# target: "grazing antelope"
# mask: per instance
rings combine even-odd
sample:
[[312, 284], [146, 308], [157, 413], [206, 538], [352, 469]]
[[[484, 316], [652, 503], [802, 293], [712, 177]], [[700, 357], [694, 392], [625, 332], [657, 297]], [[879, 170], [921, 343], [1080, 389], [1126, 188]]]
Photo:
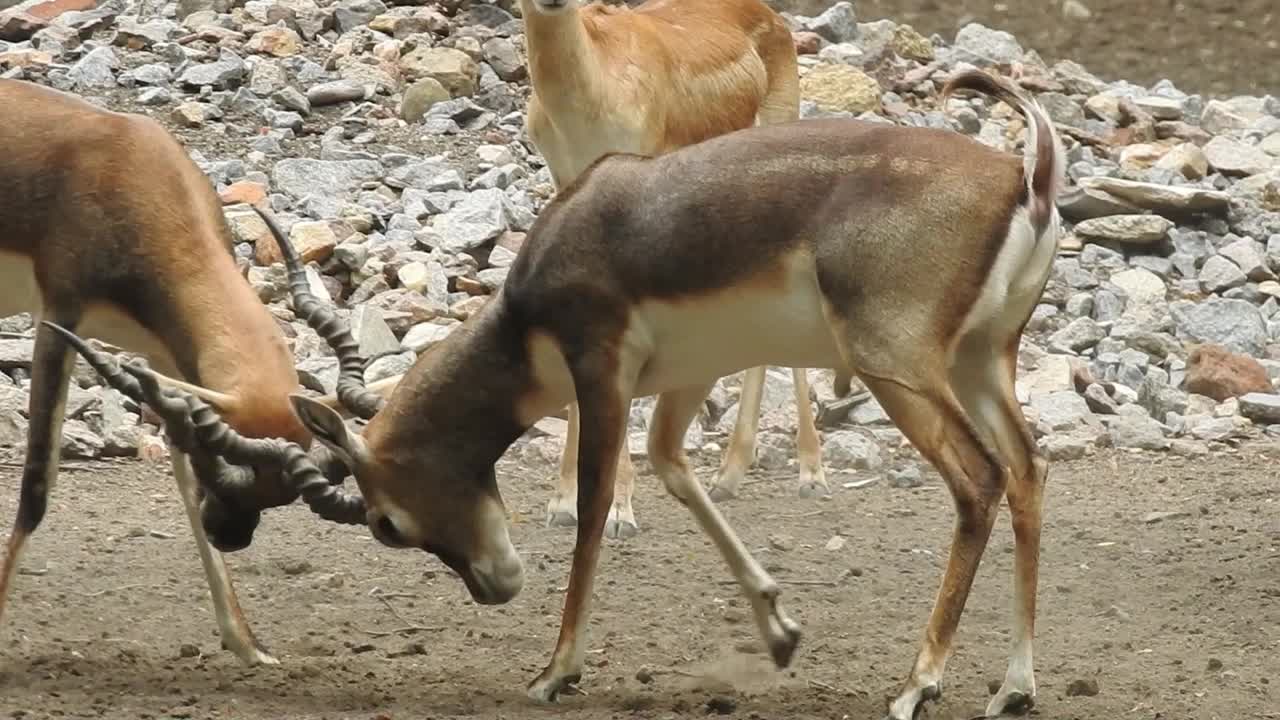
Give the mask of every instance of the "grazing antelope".
[[[655, 156], [754, 124], [771, 124], [797, 120], [799, 115], [799, 84], [795, 44], [784, 20], [760, 0], [651, 0], [635, 8], [594, 3], [579, 7], [579, 0], [521, 0], [532, 92], [527, 109], [527, 133], [545, 159], [556, 190], [562, 190], [602, 155], [621, 152]], [[744, 378], [737, 423], [711, 494], [716, 499], [732, 498], [753, 459], [766, 367], [749, 369]], [[793, 369], [798, 416], [799, 492], [805, 496], [828, 493], [805, 369]], [[572, 527], [577, 521], [577, 450], [580, 420], [576, 405], [571, 406], [557, 489], [548, 503], [547, 523]], [[634, 471], [625, 442], [620, 452], [615, 500], [604, 530], [608, 537], [629, 537], [639, 531], [632, 506]]]
[[[506, 603], [523, 588], [523, 565], [509, 538], [493, 464], [534, 422], [576, 400], [582, 413], [577, 538], [559, 637], [549, 664], [527, 689], [535, 699], [551, 701], [583, 673], [592, 587], [631, 398], [660, 394], [648, 440], [650, 460], [668, 491], [689, 510], [725, 559], [744, 592], [776, 665], [789, 665], [801, 633], [779, 604], [779, 586], [752, 556], [695, 478], [682, 449], [682, 436], [717, 378], [756, 365], [827, 367], [858, 375], [907, 437], [937, 468], [950, 488], [957, 515], [948, 563], [914, 666], [888, 713], [896, 720], [909, 720], [940, 691], [945, 662], [1002, 496], [1009, 501], [1015, 537], [1013, 644], [1005, 682], [985, 710], [989, 716], [1030, 707], [1035, 695], [1032, 651], [1043, 491], [1048, 470], [1013, 394], [1020, 335], [1051, 273], [1058, 229], [1055, 199], [1062, 181], [1064, 151], [1042, 109], [1007, 81], [972, 70], [951, 77], [942, 92], [980, 91], [1018, 108], [1028, 123], [1025, 157], [1021, 161], [956, 133], [849, 120], [814, 120], [741, 130], [654, 158], [615, 154], [601, 160], [562, 191], [538, 217], [499, 294], [446, 340], [422, 355], [359, 435], [325, 403], [294, 395], [295, 408], [304, 423], [352, 469], [367, 503], [372, 533], [387, 546], [423, 548], [456, 570], [477, 603]], [[287, 252], [292, 277], [303, 274], [295, 255]]]
[[[171, 134], [146, 117], [105, 111], [76, 97], [24, 82], [0, 79], [0, 131], [5, 149], [0, 171], [0, 316], [26, 312], [141, 354], [185, 382], [144, 374], [142, 383], [131, 380], [135, 367], [116, 379], [123, 392], [158, 409], [170, 434], [174, 472], [209, 585], [224, 645], [247, 665], [276, 662], [255, 638], [240, 609], [230, 577], [218, 550], [229, 551], [249, 546], [262, 509], [290, 503], [299, 496], [297, 478], [281, 474], [280, 467], [298, 461], [297, 443], [309, 444], [310, 435], [294, 414], [287, 397], [300, 386], [282, 331], [236, 268], [221, 205], [210, 183]], [[57, 474], [63, 416], [74, 355], [56, 329], [40, 324], [35, 337], [30, 394], [28, 438], [17, 515], [0, 572], [0, 618], [27, 539], [42, 521]], [[304, 495], [316, 511], [341, 522], [364, 522], [363, 505], [309, 475]], [[210, 434], [185, 402], [168, 400], [165, 387], [193, 392], [207, 419], [210, 402], [231, 426], [246, 435], [290, 440], [249, 442], [224, 432]], [[349, 372], [344, 393], [351, 397]]]

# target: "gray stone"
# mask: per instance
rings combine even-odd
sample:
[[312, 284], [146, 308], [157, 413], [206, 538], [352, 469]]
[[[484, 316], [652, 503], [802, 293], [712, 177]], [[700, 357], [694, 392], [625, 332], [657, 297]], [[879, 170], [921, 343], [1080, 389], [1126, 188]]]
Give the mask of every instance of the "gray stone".
[[1099, 326], [1091, 317], [1079, 317], [1072, 321], [1065, 327], [1052, 335], [1049, 340], [1050, 351], [1076, 353], [1088, 349], [1107, 336], [1106, 331]]
[[68, 77], [76, 89], [103, 88], [109, 88], [117, 86], [114, 71], [120, 63], [114, 51], [109, 47], [98, 47], [85, 54], [68, 72]]
[[923, 474], [918, 465], [912, 464], [901, 469], [891, 470], [887, 473], [889, 485], [894, 488], [905, 489], [919, 487], [925, 485]]
[[26, 418], [17, 409], [6, 407], [0, 407], [0, 447], [24, 447], [26, 443], [28, 434], [28, 424]]
[[1170, 447], [1170, 441], [1165, 435], [1163, 426], [1153, 418], [1140, 414], [1123, 414], [1115, 417], [1109, 424], [1108, 432], [1113, 447], [1146, 450], [1164, 450]]
[[443, 324], [432, 322], [427, 322], [413, 326], [405, 335], [402, 340], [402, 348], [420, 353], [444, 340], [461, 323]]
[[247, 66], [241, 58], [231, 51], [223, 49], [218, 61], [191, 66], [178, 78], [178, 82], [189, 88], [198, 89], [205, 86], [221, 89], [238, 85], [247, 73]]
[[1246, 353], [1255, 356], [1264, 356], [1268, 340], [1266, 326], [1258, 308], [1245, 300], [1212, 297], [1203, 302], [1178, 301], [1170, 304], [1170, 312], [1180, 339], [1197, 343], [1213, 343], [1220, 344], [1235, 352]]
[[361, 83], [351, 80], [344, 79], [323, 83], [312, 87], [307, 90], [306, 97], [312, 107], [320, 107], [362, 100], [365, 96], [365, 88]]
[[172, 71], [169, 66], [158, 63], [153, 63], [140, 66], [127, 73], [135, 83], [145, 85], [166, 86], [172, 81]]
[[823, 452], [830, 467], [841, 469], [862, 469], [873, 470], [879, 468], [882, 462], [879, 446], [860, 432], [845, 430], [840, 430], [827, 433], [823, 441]]
[[1084, 189], [1102, 192], [1132, 206], [1153, 211], [1177, 214], [1190, 213], [1225, 213], [1230, 207], [1230, 197], [1228, 193], [1196, 187], [1163, 185], [1102, 176], [1095, 176], [1081, 179], [1078, 184]]
[[410, 188], [430, 192], [438, 192], [463, 189], [463, 182], [460, 174], [439, 156], [427, 158], [420, 162], [408, 163], [394, 168], [388, 172], [384, 180], [388, 186], [400, 189]]
[[421, 121], [429, 110], [436, 105], [450, 100], [450, 93], [438, 80], [428, 77], [415, 82], [405, 89], [402, 99], [400, 112], [401, 118], [407, 122], [414, 123]]
[[156, 44], [166, 42], [171, 34], [175, 33], [179, 28], [178, 24], [170, 20], [162, 19], [154, 19], [144, 23], [139, 23], [135, 17], [120, 17], [117, 21], [115, 37], [112, 44], [122, 45], [134, 50], [151, 47]]
[[327, 161], [308, 158], [291, 158], [277, 162], [272, 171], [273, 188], [296, 199], [315, 197], [335, 202], [345, 199], [360, 189], [363, 183], [382, 177], [383, 167], [379, 162], [370, 160]]
[[431, 227], [438, 235], [440, 247], [450, 253], [458, 253], [474, 249], [495, 238], [510, 227], [509, 200], [503, 191], [495, 189], [474, 191], [447, 212], [434, 218]]
[[374, 358], [385, 354], [399, 352], [402, 346], [385, 322], [381, 309], [374, 304], [365, 304], [352, 309], [350, 320], [351, 334], [358, 344], [360, 355], [365, 358]]
[[1215, 255], [1207, 260], [1201, 269], [1198, 280], [1206, 293], [1221, 293], [1228, 289], [1244, 285], [1247, 280], [1246, 276], [1236, 264], [1220, 255]]
[[371, 20], [387, 11], [387, 6], [379, 0], [342, 0], [334, 10], [334, 21], [339, 33], [344, 33], [368, 24]]
[[1157, 215], [1113, 215], [1085, 220], [1075, 226], [1074, 232], [1082, 237], [1121, 242], [1129, 244], [1147, 245], [1163, 240], [1174, 225], [1172, 221]]
[[1054, 434], [1044, 438], [1039, 442], [1042, 452], [1050, 462], [1079, 459], [1085, 457], [1088, 453], [1090, 448], [1096, 444], [1092, 438], [1077, 434]]
[[1184, 103], [1180, 100], [1152, 95], [1134, 100], [1135, 105], [1149, 114], [1156, 120], [1182, 120]]
[[805, 23], [807, 29], [834, 43], [851, 42], [858, 39], [858, 30], [855, 10], [853, 4], [846, 0], [842, 0], [827, 8], [824, 12]]
[[1124, 315], [1131, 317], [1140, 324], [1148, 323], [1163, 313], [1163, 309], [1166, 293], [1166, 286], [1162, 279], [1148, 270], [1137, 267], [1111, 275], [1110, 282], [1124, 292], [1127, 299], [1124, 310]]
[[[1245, 419], [1234, 417], [1201, 417], [1195, 419], [1190, 429], [1190, 434], [1195, 438], [1201, 440], [1222, 442], [1245, 434]], [[1192, 422], [1192, 417], [1187, 419]]]
[[1007, 32], [991, 29], [977, 23], [968, 23], [957, 33], [953, 48], [954, 58], [958, 61], [967, 62], [980, 67], [1011, 64], [1020, 61], [1025, 53], [1014, 36]]
[[483, 42], [482, 50], [485, 60], [500, 79], [506, 82], [518, 82], [527, 78], [527, 65], [512, 41], [503, 37], [496, 37]]
[[0, 370], [8, 370], [16, 368], [30, 368], [34, 349], [34, 340], [0, 338]]
[[412, 366], [416, 360], [416, 355], [411, 352], [403, 352], [396, 354], [388, 354], [374, 360], [366, 367], [364, 374], [364, 379], [367, 384], [405, 374]]
[[1111, 415], [1117, 413], [1117, 407], [1116, 403], [1108, 394], [1103, 386], [1097, 383], [1093, 383], [1086, 387], [1083, 396], [1089, 408], [1095, 413]]
[[1275, 165], [1275, 160], [1259, 147], [1246, 145], [1240, 142], [1224, 136], [1217, 136], [1208, 142], [1203, 149], [1211, 167], [1224, 175], [1233, 176], [1247, 176], [1265, 172]]
[[1037, 99], [1051, 119], [1055, 122], [1073, 127], [1083, 127], [1086, 119], [1083, 108], [1072, 98], [1062, 93], [1054, 92], [1046, 92], [1038, 94]]
[[1084, 399], [1073, 391], [1064, 391], [1036, 396], [1030, 399], [1030, 405], [1038, 414], [1038, 426], [1048, 431], [1061, 431], [1075, 429], [1094, 417]]
[[1221, 256], [1226, 257], [1236, 264], [1250, 280], [1257, 282], [1275, 279], [1275, 276], [1267, 266], [1262, 245], [1249, 238], [1240, 238], [1218, 249]]
[[1268, 393], [1260, 393], [1254, 392], [1239, 396], [1239, 406], [1240, 414], [1258, 424], [1280, 424], [1280, 395]]
[[83, 421], [76, 419], [66, 419], [63, 424], [61, 441], [61, 449], [62, 457], [69, 459], [93, 459], [101, 456], [106, 442], [88, 427]]

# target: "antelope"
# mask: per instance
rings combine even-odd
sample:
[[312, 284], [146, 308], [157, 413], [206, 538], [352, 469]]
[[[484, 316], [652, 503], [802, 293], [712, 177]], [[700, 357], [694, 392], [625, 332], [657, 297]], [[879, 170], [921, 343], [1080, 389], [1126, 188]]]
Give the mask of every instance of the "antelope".
[[[578, 0], [521, 0], [532, 91], [526, 113], [526, 133], [545, 160], [556, 191], [562, 190], [600, 156], [618, 152], [657, 155], [750, 125], [788, 122], [799, 118], [799, 85], [796, 48], [787, 25], [763, 0], [651, 0], [635, 8], [594, 3], [580, 7]], [[748, 369], [744, 377], [736, 425], [711, 494], [717, 500], [732, 498], [753, 460], [766, 367]], [[798, 415], [799, 492], [803, 497], [828, 493], [805, 369], [792, 370]], [[580, 421], [576, 405], [571, 405], [557, 488], [547, 504], [547, 524], [571, 527], [577, 523], [577, 449]], [[632, 505], [634, 470], [625, 442], [618, 458], [617, 493], [604, 530], [608, 537], [631, 537], [639, 531]]]
[[[231, 252], [231, 236], [212, 185], [173, 137], [148, 117], [106, 111], [71, 95], [19, 81], [0, 80], [0, 126], [6, 150], [0, 177], [0, 317], [24, 312], [139, 354], [179, 380], [144, 372], [147, 360], [115, 372], [117, 389], [156, 408], [169, 431], [174, 475], [204, 569], [224, 645], [245, 665], [277, 663], [249, 629], [221, 554], [249, 546], [263, 509], [293, 502], [301, 489], [312, 509], [338, 522], [363, 523], [364, 507], [316, 475], [282, 474], [312, 437], [293, 412], [288, 397], [300, 384], [283, 333], [237, 268]], [[27, 444], [17, 514], [0, 571], [0, 618], [27, 541], [43, 519], [58, 470], [63, 417], [73, 359], [67, 340], [55, 327], [39, 323], [34, 341]], [[209, 432], [210, 405], [240, 434], [291, 441], [247, 441], [237, 433]], [[167, 397], [176, 388], [191, 396], [192, 405]], [[352, 398], [348, 371], [341, 394]]]
[[[523, 588], [524, 566], [511, 542], [493, 465], [532, 424], [575, 400], [582, 414], [577, 535], [559, 635], [548, 665], [526, 688], [532, 699], [549, 702], [582, 678], [592, 590], [631, 398], [659, 394], [647, 444], [654, 471], [717, 547], [752, 606], [755, 621], [776, 666], [789, 666], [802, 634], [781, 604], [779, 586], [751, 554], [694, 476], [681, 440], [716, 378], [759, 364], [832, 368], [859, 377], [910, 441], [939, 471], [950, 490], [957, 516], [947, 565], [910, 676], [887, 710], [893, 720], [909, 720], [938, 695], [957, 627], [1003, 496], [1009, 503], [1015, 539], [1012, 646], [1005, 680], [985, 710], [988, 716], [1028, 709], [1034, 702], [1033, 641], [1043, 492], [1048, 470], [1013, 393], [1017, 351], [1023, 329], [1050, 275], [1060, 227], [1054, 202], [1062, 184], [1065, 152], [1042, 108], [1008, 80], [971, 69], [952, 76], [941, 90], [943, 101], [959, 90], [983, 93], [1018, 109], [1028, 129], [1022, 160], [957, 133], [845, 119], [813, 120], [743, 129], [655, 157], [611, 153], [570, 183], [540, 214], [497, 295], [442, 343], [423, 353], [359, 434], [328, 404], [298, 394], [291, 397], [301, 421], [352, 470], [365, 502], [372, 534], [387, 547], [425, 549], [458, 573], [476, 603], [506, 603]], [[306, 282], [295, 254], [284, 253], [294, 288]]]

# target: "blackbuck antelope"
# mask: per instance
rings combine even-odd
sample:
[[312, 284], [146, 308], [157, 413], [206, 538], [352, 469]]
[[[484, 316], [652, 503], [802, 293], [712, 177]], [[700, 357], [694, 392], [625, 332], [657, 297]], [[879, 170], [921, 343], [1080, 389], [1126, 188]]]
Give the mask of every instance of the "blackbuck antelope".
[[[246, 664], [276, 662], [254, 637], [242, 613], [220, 551], [236, 550], [249, 545], [262, 509], [291, 503], [302, 492], [314, 510], [333, 520], [362, 524], [365, 514], [360, 500], [346, 497], [316, 473], [280, 473], [298, 462], [311, 435], [295, 416], [288, 398], [300, 385], [282, 331], [235, 266], [230, 236], [213, 186], [172, 136], [146, 117], [108, 112], [72, 96], [23, 82], [0, 79], [0, 132], [5, 150], [0, 181], [0, 317], [25, 312], [142, 355], [181, 381], [145, 372], [145, 363], [119, 368], [99, 363], [99, 370], [116, 375], [114, 385], [138, 401], [148, 401], [165, 420], [171, 443], [174, 473], [209, 584], [224, 645]], [[50, 325], [39, 325], [35, 338], [30, 391], [29, 430], [17, 515], [0, 572], [0, 617], [27, 540], [44, 516], [58, 470], [63, 415], [74, 357], [63, 334]], [[240, 434], [273, 440], [248, 441], [217, 423], [209, 404]], [[190, 403], [168, 396], [174, 387], [191, 396]], [[343, 393], [350, 400], [352, 382], [348, 372]], [[340, 469], [317, 458], [330, 472]]]
[[[545, 159], [557, 191], [563, 190], [591, 164], [606, 154], [620, 152], [654, 156], [755, 124], [776, 124], [799, 118], [799, 84], [795, 44], [785, 22], [761, 0], [652, 0], [634, 8], [594, 3], [579, 7], [579, 0], [521, 0], [532, 92], [527, 109], [527, 133]], [[766, 367], [750, 368], [744, 378], [736, 426], [711, 493], [716, 500], [732, 497], [753, 460]], [[798, 418], [799, 491], [803, 496], [828, 493], [804, 368], [793, 372]], [[577, 522], [577, 452], [580, 418], [575, 404], [569, 409], [569, 423], [556, 492], [548, 502], [547, 521], [551, 525], [572, 526]], [[632, 503], [634, 472], [625, 442], [620, 451], [615, 499], [604, 532], [611, 537], [629, 537], [638, 531]]]
[[[1028, 123], [1024, 160], [955, 133], [849, 120], [814, 120], [741, 130], [654, 158], [615, 154], [601, 160], [562, 191], [537, 219], [500, 293], [446, 340], [422, 355], [360, 436], [327, 404], [295, 395], [295, 408], [305, 424], [353, 470], [368, 505], [371, 530], [387, 546], [424, 548], [459, 573], [477, 603], [506, 603], [523, 587], [523, 566], [510, 541], [493, 464], [534, 422], [576, 400], [582, 413], [577, 538], [559, 638], [548, 667], [528, 686], [530, 696], [549, 702], [583, 673], [590, 598], [630, 402], [636, 396], [660, 394], [649, 436], [649, 459], [668, 491], [689, 509], [725, 559], [747, 598], [776, 665], [789, 665], [801, 633], [779, 603], [779, 586], [750, 554], [694, 476], [682, 448], [682, 437], [716, 378], [756, 365], [828, 367], [859, 376], [914, 445], [936, 466], [950, 488], [957, 514], [949, 561], [910, 678], [889, 707], [892, 719], [911, 720], [924, 701], [938, 696], [952, 641], [1003, 495], [1009, 500], [1015, 537], [1013, 645], [1005, 682], [987, 708], [988, 716], [1028, 707], [1035, 697], [1032, 651], [1043, 490], [1047, 471], [1013, 392], [1019, 338], [1051, 272], [1058, 224], [1055, 202], [1064, 161], [1062, 148], [1042, 110], [1009, 82], [973, 70], [953, 76], [942, 92], [982, 91], [1019, 109]], [[286, 253], [293, 277], [302, 276], [296, 257]]]

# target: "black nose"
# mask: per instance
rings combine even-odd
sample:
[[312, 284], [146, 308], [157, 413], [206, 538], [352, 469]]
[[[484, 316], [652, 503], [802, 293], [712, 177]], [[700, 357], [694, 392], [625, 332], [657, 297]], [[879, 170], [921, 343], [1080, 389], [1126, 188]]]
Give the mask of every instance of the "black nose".
[[375, 525], [375, 534], [380, 541], [387, 545], [394, 547], [407, 547], [408, 544], [388, 516], [384, 515], [380, 515], [376, 518]]
[[233, 552], [247, 548], [252, 542], [254, 533], [261, 519], [261, 512], [232, 507], [220, 501], [215, 495], [206, 495], [201, 504], [201, 521], [210, 544], [220, 552]]

